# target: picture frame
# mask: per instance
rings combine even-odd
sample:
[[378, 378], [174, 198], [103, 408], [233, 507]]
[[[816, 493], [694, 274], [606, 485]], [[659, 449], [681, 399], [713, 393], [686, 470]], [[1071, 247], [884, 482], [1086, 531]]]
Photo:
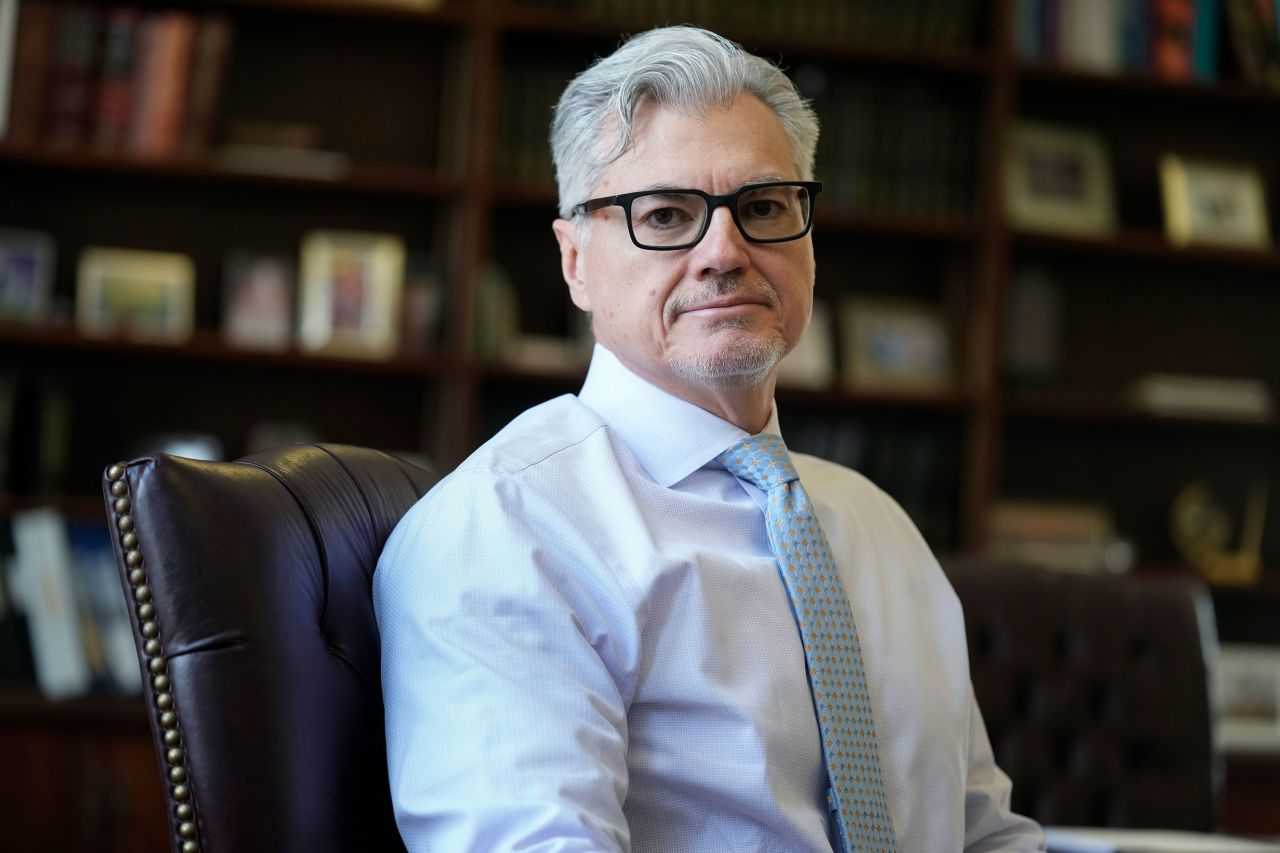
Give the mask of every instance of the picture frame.
[[871, 297], [848, 297], [841, 301], [840, 318], [841, 371], [845, 384], [852, 389], [919, 392], [941, 390], [951, 387], [954, 381], [951, 337], [942, 307], [924, 301]]
[[1101, 135], [1088, 129], [1026, 121], [1014, 123], [1010, 137], [1010, 147], [1006, 163], [1006, 206], [1011, 223], [1019, 228], [1086, 236], [1107, 235], [1115, 230], [1116, 218], [1110, 159], [1106, 145]]
[[237, 249], [228, 254], [224, 267], [222, 332], [225, 340], [232, 346], [249, 349], [284, 350], [290, 346], [293, 329], [293, 305], [296, 288], [295, 262], [286, 255], [242, 249]]
[[39, 322], [48, 318], [52, 302], [53, 278], [56, 255], [54, 239], [49, 235], [39, 231], [0, 228], [0, 319], [29, 323]]
[[194, 326], [195, 266], [191, 259], [184, 254], [89, 246], [81, 252], [78, 267], [76, 302], [76, 325], [81, 333], [96, 337], [119, 335], [157, 342], [180, 343], [190, 339]]
[[1161, 188], [1167, 236], [1175, 246], [1207, 245], [1249, 249], [1268, 249], [1271, 245], [1264, 182], [1258, 167], [1248, 163], [1188, 158], [1168, 152], [1161, 157], [1159, 165]]
[[1218, 718], [1217, 737], [1219, 747], [1229, 753], [1280, 754], [1280, 646], [1225, 644], [1220, 647], [1215, 667], [1215, 676], [1221, 712]]
[[398, 315], [404, 283], [405, 247], [399, 238], [390, 234], [330, 230], [312, 232], [304, 237], [301, 252], [301, 283], [298, 336], [300, 347], [313, 354], [376, 359], [389, 357], [398, 349], [400, 324]]

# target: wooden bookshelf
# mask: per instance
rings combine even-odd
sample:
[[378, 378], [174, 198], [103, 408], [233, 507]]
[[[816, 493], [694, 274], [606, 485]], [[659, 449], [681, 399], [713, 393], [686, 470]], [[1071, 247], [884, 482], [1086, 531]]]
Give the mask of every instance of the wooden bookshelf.
[[[559, 83], [631, 32], [651, 25], [639, 3], [625, 20], [586, 14], [569, 1], [458, 0], [429, 11], [407, 4], [327, 0], [150, 0], [144, 7], [227, 15], [236, 35], [209, 147], [200, 154], [156, 158], [36, 141], [0, 141], [0, 226], [45, 231], [57, 241], [55, 299], [62, 322], [33, 326], [0, 322], [0, 363], [53, 380], [70, 394], [73, 474], [40, 490], [0, 487], [0, 516], [42, 502], [84, 507], [96, 500], [97, 473], [147, 435], [197, 427], [215, 433], [234, 455], [253, 421], [293, 416], [310, 421], [326, 439], [423, 451], [446, 471], [522, 408], [579, 387], [582, 369], [535, 371], [490, 362], [476, 354], [472, 327], [487, 267], [499, 263], [515, 287], [524, 331], [565, 335], [570, 309], [550, 228], [557, 202], [545, 152], [511, 151], [515, 145], [545, 145], [548, 116], [540, 107], [514, 117], [509, 87], [539, 77]], [[980, 553], [990, 505], [1005, 496], [1113, 503], [1147, 563], [1174, 563], [1164, 518], [1170, 496], [1190, 478], [1221, 471], [1232, 484], [1258, 475], [1280, 483], [1280, 420], [1248, 423], [1150, 416], [1126, 403], [1120, 389], [1154, 370], [1256, 377], [1280, 390], [1280, 247], [1262, 251], [1173, 246], [1164, 235], [1155, 161], [1173, 144], [1199, 155], [1250, 159], [1263, 173], [1275, 237], [1280, 201], [1280, 94], [1243, 80], [1228, 51], [1216, 83], [1182, 83], [1129, 74], [1105, 75], [1020, 60], [1013, 46], [1014, 0], [985, 0], [960, 42], [928, 47], [901, 40], [807, 38], [749, 17], [765, 4], [687, 4], [722, 14], [708, 23], [798, 75], [831, 132], [859, 140], [851, 92], [913, 93], [954, 120], [956, 147], [916, 151], [921, 158], [952, 157], [962, 185], [947, 204], [888, 197], [873, 205], [848, 177], [865, 166], [851, 150], [820, 149], [815, 237], [819, 294], [834, 307], [847, 295], [922, 300], [942, 308], [954, 337], [955, 387], [943, 393], [901, 394], [779, 388], [782, 419], [817, 434], [854, 425], [877, 435], [920, 437], [919, 455], [938, 466], [924, 504], [940, 552]], [[373, 361], [234, 349], [218, 333], [226, 252], [242, 246], [295, 254], [302, 234], [321, 228], [390, 232], [440, 263], [447, 289], [442, 334], [430, 353]], [[1004, 155], [1012, 126], [1020, 117], [1080, 126], [1101, 132], [1112, 151], [1118, 227], [1110, 236], [1080, 237], [1018, 229], [1004, 214]], [[182, 346], [87, 338], [69, 322], [79, 251], [90, 244], [186, 252], [197, 268], [196, 335]], [[1062, 358], [1059, 375], [1033, 387], [1007, 377], [1004, 333], [1014, 280], [1025, 266], [1041, 266], [1060, 278]], [[348, 166], [330, 176], [235, 171], [216, 156], [235, 119], [307, 123], [321, 130], [321, 148], [348, 156]], [[1264, 547], [1268, 585], [1280, 574], [1280, 501], [1272, 501]], [[867, 144], [892, 151], [920, 134], [916, 115], [888, 112], [898, 135]], [[912, 159], [893, 160], [882, 149], [869, 171], [912, 181]], [[891, 479], [881, 485], [906, 503], [912, 489]]]

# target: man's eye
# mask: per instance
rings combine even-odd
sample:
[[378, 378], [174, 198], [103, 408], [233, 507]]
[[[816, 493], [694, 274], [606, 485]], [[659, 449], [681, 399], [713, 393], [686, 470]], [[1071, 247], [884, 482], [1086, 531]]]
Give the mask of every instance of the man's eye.
[[669, 207], [655, 209], [644, 216], [644, 223], [649, 226], [660, 227], [676, 224], [685, 218], [682, 212], [675, 208]]
[[744, 212], [749, 216], [753, 218], [766, 218], [777, 215], [783, 211], [783, 205], [773, 200], [763, 199], [758, 199], [748, 203]]

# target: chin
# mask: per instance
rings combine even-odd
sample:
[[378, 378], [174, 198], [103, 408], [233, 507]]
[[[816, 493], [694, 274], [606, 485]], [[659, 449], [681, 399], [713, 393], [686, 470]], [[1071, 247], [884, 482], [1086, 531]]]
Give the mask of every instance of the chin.
[[712, 336], [695, 349], [674, 355], [668, 364], [676, 375], [688, 382], [724, 390], [739, 390], [753, 387], [765, 381], [786, 353], [787, 348], [783, 337], [776, 332], [763, 336], [740, 331], [725, 330]]

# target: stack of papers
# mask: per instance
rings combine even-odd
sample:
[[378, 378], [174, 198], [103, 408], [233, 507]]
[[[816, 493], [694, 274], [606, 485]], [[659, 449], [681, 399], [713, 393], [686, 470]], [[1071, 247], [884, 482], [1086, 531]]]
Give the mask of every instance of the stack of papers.
[[1242, 839], [1216, 835], [1174, 831], [1097, 828], [1046, 827], [1047, 850], [1051, 853], [1280, 853], [1280, 843]]

